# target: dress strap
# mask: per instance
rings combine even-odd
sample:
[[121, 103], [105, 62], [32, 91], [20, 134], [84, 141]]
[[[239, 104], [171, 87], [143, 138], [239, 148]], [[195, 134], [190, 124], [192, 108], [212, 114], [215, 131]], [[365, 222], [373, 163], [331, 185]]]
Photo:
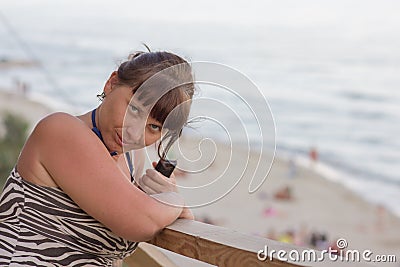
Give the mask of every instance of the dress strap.
[[[97, 127], [95, 118], [96, 116], [96, 109], [94, 109], [91, 114], [91, 119], [93, 127], [92, 130], [99, 138], [102, 142], [104, 145], [104, 141], [102, 135], [100, 131]], [[117, 155], [117, 152], [115, 151], [111, 152], [110, 153], [111, 156]]]
[[102, 135], [100, 131], [97, 127], [95, 118], [96, 114], [96, 109], [94, 109], [91, 114], [92, 125], [93, 125], [92, 131], [98, 136], [100, 140], [104, 143]]

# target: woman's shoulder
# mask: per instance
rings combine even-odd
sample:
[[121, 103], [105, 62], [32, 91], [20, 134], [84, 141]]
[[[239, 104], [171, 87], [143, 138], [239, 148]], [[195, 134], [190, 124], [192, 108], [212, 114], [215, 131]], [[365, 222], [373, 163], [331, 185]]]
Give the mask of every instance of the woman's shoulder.
[[57, 161], [56, 153], [60, 151], [64, 153], [71, 151], [78, 154], [82, 146], [76, 144], [76, 139], [80, 139], [87, 143], [91, 139], [90, 129], [79, 119], [71, 114], [60, 112], [50, 114], [42, 119], [33, 130], [27, 140], [23, 148], [17, 161], [18, 169], [22, 176], [27, 180], [36, 183], [48, 186], [54, 186], [55, 182], [47, 172], [47, 165]]
[[61, 125], [66, 123], [69, 124], [83, 124], [83, 122], [76, 117], [68, 113], [62, 112], [56, 112], [48, 115], [39, 121], [36, 127], [47, 126], [57, 125]]
[[31, 135], [55, 135], [61, 135], [61, 136], [65, 134], [72, 135], [90, 130], [90, 128], [84, 124], [84, 122], [78, 118], [70, 114], [63, 112], [57, 112], [49, 115], [40, 120], [34, 129]]
[[40, 120], [32, 132], [30, 138], [39, 150], [45, 149], [46, 151], [53, 148], [71, 149], [75, 149], [76, 146], [80, 147], [85, 143], [98, 142], [92, 132], [89, 126], [85, 124], [82, 120], [70, 114], [62, 112], [56, 112], [58, 113], [53, 113]]

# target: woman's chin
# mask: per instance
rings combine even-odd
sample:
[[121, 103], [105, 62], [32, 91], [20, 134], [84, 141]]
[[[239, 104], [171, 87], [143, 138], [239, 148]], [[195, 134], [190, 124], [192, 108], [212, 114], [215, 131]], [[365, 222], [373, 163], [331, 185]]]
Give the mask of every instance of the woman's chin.
[[124, 143], [123, 146], [123, 151], [129, 151], [141, 149], [145, 147], [144, 145], [136, 144], [128, 144]]

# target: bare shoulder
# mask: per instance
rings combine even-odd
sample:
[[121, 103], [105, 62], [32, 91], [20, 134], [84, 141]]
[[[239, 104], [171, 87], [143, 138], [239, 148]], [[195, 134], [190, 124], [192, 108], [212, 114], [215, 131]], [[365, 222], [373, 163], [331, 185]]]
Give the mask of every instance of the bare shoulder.
[[66, 130], [70, 133], [72, 129], [77, 130], [87, 130], [88, 127], [85, 126], [83, 122], [76, 117], [70, 114], [62, 112], [56, 112], [58, 113], [53, 113], [47, 116], [40, 121], [36, 126], [32, 134], [51, 134], [55, 131], [62, 131]]
[[[58, 186], [56, 182], [49, 173], [46, 166], [49, 163], [44, 159], [48, 157], [45, 154], [53, 155], [49, 159], [51, 162], [57, 160], [57, 154], [61, 151], [65, 151], [69, 149], [77, 150], [72, 143], [73, 136], [70, 136], [70, 142], [66, 138], [67, 135], [71, 135], [72, 132], [80, 136], [84, 139], [90, 138], [90, 133], [84, 133], [89, 131], [88, 127], [85, 127], [84, 123], [77, 118], [69, 114], [59, 112], [48, 115], [39, 122], [34, 129], [27, 140], [21, 152], [16, 165], [20, 174], [27, 180], [33, 183], [45, 186]], [[86, 134], [88, 137], [84, 137]]]
[[37, 149], [42, 153], [57, 153], [57, 149], [64, 152], [70, 151], [73, 153], [77, 153], [85, 148], [89, 153], [93, 149], [93, 153], [99, 152], [99, 150], [104, 153], [107, 150], [97, 137], [93, 133], [89, 127], [82, 121], [76, 117], [67, 113], [58, 112], [50, 115], [41, 120], [36, 126], [32, 133], [32, 137], [37, 144]]

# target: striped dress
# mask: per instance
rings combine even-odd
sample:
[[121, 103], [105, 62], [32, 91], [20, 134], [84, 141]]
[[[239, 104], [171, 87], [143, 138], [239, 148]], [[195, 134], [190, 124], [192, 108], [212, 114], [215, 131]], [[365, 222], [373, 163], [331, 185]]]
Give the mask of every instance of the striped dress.
[[60, 188], [40, 186], [24, 180], [14, 168], [7, 180], [0, 198], [0, 266], [112, 266], [112, 261], [123, 258], [131, 254], [136, 248], [139, 243], [126, 240], [115, 235], [106, 227], [79, 208]]

